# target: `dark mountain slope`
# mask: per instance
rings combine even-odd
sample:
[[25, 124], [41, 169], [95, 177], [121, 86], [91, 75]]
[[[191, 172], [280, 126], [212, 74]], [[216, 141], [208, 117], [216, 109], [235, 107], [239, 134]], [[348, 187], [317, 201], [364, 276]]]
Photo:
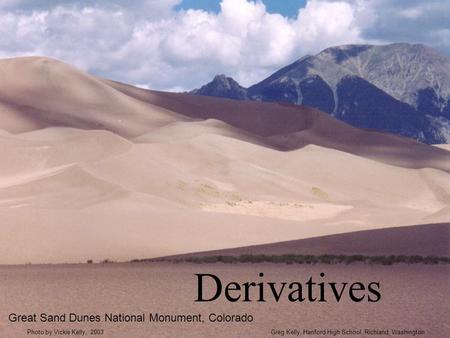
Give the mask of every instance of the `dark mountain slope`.
[[[230, 98], [274, 102], [285, 102], [313, 107], [323, 111], [355, 126], [389, 132], [432, 144], [450, 142], [450, 57], [422, 45], [396, 44], [383, 46], [361, 45], [351, 45], [329, 48], [314, 56], [307, 56], [281, 69], [266, 79], [246, 89], [241, 87], [229, 77], [227, 82], [232, 82], [234, 88], [239, 88], [239, 96], [232, 90], [213, 90], [212, 83], [201, 88], [201, 95], [226, 97]], [[193, 92], [199, 94], [199, 90]]]

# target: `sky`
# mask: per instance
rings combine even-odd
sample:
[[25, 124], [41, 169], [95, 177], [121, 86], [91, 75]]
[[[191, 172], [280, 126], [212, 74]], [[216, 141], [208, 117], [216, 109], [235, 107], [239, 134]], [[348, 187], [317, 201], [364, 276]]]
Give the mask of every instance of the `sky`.
[[[304, 8], [307, 0], [265, 0], [263, 2], [266, 8], [267, 12], [272, 13], [278, 13], [286, 17], [294, 18], [297, 16], [299, 8]], [[221, 0], [183, 0], [175, 9], [201, 9], [212, 12], [216, 13], [220, 13], [220, 6]]]
[[0, 0], [0, 58], [33, 55], [40, 55], [55, 58], [71, 64], [92, 74], [152, 89], [175, 91], [190, 90], [210, 81], [216, 74], [225, 74], [234, 78], [245, 87], [264, 79], [278, 69], [307, 54], [315, 54], [328, 47], [346, 44], [383, 44], [396, 42], [423, 43], [450, 55], [450, 0], [211, 0]]

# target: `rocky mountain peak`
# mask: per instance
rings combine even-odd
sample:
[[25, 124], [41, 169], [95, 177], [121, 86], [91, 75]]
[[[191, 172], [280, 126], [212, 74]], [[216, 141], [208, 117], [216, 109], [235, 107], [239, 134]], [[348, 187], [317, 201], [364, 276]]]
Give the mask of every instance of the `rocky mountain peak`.
[[219, 74], [221, 75], [216, 75], [212, 81], [198, 89], [195, 89], [192, 93], [199, 95], [210, 96], [223, 97], [235, 99], [243, 100], [247, 98], [247, 90], [243, 87], [238, 84], [234, 79], [223, 74]]

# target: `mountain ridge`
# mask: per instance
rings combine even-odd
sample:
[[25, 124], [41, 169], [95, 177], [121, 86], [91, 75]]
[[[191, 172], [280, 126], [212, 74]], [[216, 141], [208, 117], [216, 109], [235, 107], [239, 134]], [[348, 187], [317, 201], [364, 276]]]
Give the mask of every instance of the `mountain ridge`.
[[[397, 43], [383, 46], [367, 45], [347, 45], [327, 48], [314, 56], [305, 56], [282, 68], [267, 78], [247, 88], [240, 87], [240, 98], [227, 88], [217, 86], [214, 80], [192, 94], [261, 101], [280, 101], [314, 107], [357, 127], [368, 128], [392, 133], [412, 138], [425, 143], [433, 144], [450, 142], [450, 57], [421, 44]], [[213, 87], [216, 91], [208, 91]]]

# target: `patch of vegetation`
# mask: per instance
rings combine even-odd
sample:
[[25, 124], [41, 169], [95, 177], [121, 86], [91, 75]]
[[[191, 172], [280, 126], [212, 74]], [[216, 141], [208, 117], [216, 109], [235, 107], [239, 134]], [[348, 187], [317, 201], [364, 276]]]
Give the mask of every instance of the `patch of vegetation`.
[[246, 254], [241, 256], [223, 255], [202, 256], [194, 257], [188, 257], [168, 258], [144, 260], [136, 260], [133, 262], [160, 261], [165, 261], [177, 263], [226, 263], [230, 264], [241, 263], [274, 263], [297, 264], [345, 264], [360, 263], [373, 264], [390, 265], [402, 263], [407, 264], [425, 264], [429, 265], [446, 264], [450, 264], [450, 257], [430, 256], [422, 256], [416, 255], [412, 256], [400, 255], [365, 256], [366, 255], [299, 255], [295, 254], [275, 255], [254, 255]]
[[198, 192], [212, 197], [220, 197], [220, 191], [218, 191], [215, 187], [205, 183], [202, 184], [201, 183], [199, 189], [198, 187]]
[[311, 193], [317, 197], [324, 199], [326, 199], [328, 198], [328, 194], [324, 191], [321, 189], [317, 187], [312, 187], [311, 189]]
[[229, 193], [227, 197], [233, 202], [239, 202], [243, 201], [243, 200], [240, 194], [236, 192], [231, 192], [233, 193]]
[[185, 191], [187, 187], [187, 183], [181, 180], [178, 180], [176, 184], [177, 188], [182, 191]]

